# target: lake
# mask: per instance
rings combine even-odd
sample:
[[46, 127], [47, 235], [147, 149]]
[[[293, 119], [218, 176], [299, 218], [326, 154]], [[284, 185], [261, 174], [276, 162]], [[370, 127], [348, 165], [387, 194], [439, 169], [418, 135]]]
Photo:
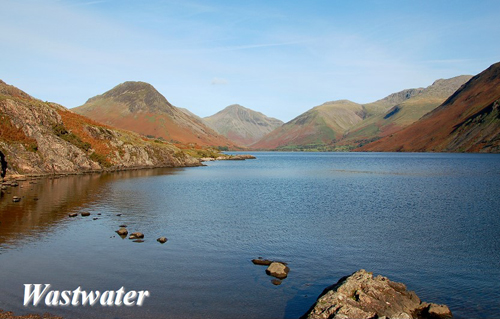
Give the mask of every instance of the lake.
[[[362, 153], [292, 153], [256, 152], [257, 160], [208, 162], [206, 167], [140, 170], [105, 174], [94, 174], [20, 182], [21, 187], [12, 188], [0, 200], [0, 308], [20, 314], [45, 311], [70, 318], [298, 318], [313, 304], [322, 290], [342, 277], [362, 268], [404, 283], [424, 301], [447, 304], [457, 318], [494, 318], [500, 313], [500, 155], [486, 154]], [[72, 307], [23, 306], [24, 284], [49, 283], [57, 290], [116, 290], [123, 286], [128, 290], [147, 290], [151, 293], [142, 307], [104, 307], [99, 305]], [[291, 270], [280, 286], [273, 285], [263, 266], [252, 265], [251, 259], [260, 257], [287, 262]], [[114, 232], [126, 223], [129, 232], [139, 231], [145, 234], [144, 242], [140, 243], [121, 238]], [[90, 212], [92, 216], [69, 218], [68, 213]], [[155, 240], [166, 235], [168, 242], [162, 245]], [[14, 195], [22, 197], [21, 203], [13, 203], [11, 199]]]

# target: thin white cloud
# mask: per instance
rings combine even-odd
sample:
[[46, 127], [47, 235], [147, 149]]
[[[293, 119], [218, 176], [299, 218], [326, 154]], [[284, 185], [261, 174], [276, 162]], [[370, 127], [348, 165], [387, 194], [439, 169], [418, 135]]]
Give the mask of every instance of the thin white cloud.
[[211, 84], [212, 85], [227, 85], [228, 83], [229, 82], [225, 79], [221, 78], [219, 78], [216, 77], [212, 79]]

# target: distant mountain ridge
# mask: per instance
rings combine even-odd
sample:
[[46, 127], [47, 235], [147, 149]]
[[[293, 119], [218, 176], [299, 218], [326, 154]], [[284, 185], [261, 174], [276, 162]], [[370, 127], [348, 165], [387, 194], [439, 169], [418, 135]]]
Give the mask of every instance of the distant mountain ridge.
[[252, 144], [267, 134], [283, 124], [283, 122], [277, 119], [269, 117], [259, 112], [247, 108], [237, 104], [233, 104], [213, 115], [202, 119], [206, 124], [220, 134], [239, 145], [248, 146]]
[[309, 110], [281, 126], [262, 138], [261, 140], [251, 145], [252, 148], [259, 149], [305, 150], [314, 149], [329, 144], [334, 140], [341, 138], [347, 129], [360, 122], [366, 117], [366, 109], [361, 105], [348, 100], [339, 100], [324, 103]]
[[453, 94], [442, 104], [413, 124], [399, 131], [384, 138], [364, 146], [358, 150], [363, 151], [400, 151], [423, 152], [500, 152], [500, 63], [496, 63], [471, 79]]
[[[340, 143], [345, 145], [356, 146], [363, 144], [367, 141], [375, 140], [393, 133], [415, 122], [423, 116], [437, 107], [472, 77], [468, 74], [447, 79], [441, 79], [437, 80], [431, 85], [425, 88], [413, 89], [410, 98], [396, 100], [395, 98], [391, 100], [398, 103], [392, 105], [388, 103], [385, 105], [385, 109], [378, 109], [384, 112], [376, 113], [372, 113], [373, 115], [367, 118], [361, 123], [352, 127]], [[372, 107], [369, 103], [365, 108]]]
[[395, 132], [411, 124], [436, 107], [468, 80], [472, 77], [466, 75], [452, 78], [438, 80], [428, 87], [402, 90], [377, 101], [362, 105], [354, 102], [343, 100], [325, 103], [311, 109], [267, 135], [250, 147], [257, 149], [296, 150], [320, 150], [324, 151], [339, 150], [347, 151], [368, 143]]
[[162, 138], [173, 143], [188, 144], [196, 144], [200, 146], [214, 146], [235, 147], [234, 143], [211, 129], [194, 117], [180, 110], [174, 106], [149, 83], [128, 81], [118, 85], [112, 89], [100, 95], [91, 98], [83, 105], [71, 110], [77, 113], [88, 117], [98, 122], [139, 133], [148, 136]]

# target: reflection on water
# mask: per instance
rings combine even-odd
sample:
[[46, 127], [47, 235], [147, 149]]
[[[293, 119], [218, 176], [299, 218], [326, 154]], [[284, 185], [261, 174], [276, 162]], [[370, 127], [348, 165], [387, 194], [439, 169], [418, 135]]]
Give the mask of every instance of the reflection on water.
[[[25, 241], [32, 240], [44, 233], [49, 232], [58, 227], [64, 227], [68, 221], [68, 214], [74, 212], [80, 213], [84, 209], [92, 205], [92, 203], [101, 200], [106, 197], [107, 185], [117, 180], [144, 178], [153, 176], [175, 174], [183, 170], [179, 169], [162, 168], [158, 169], [131, 170], [112, 173], [76, 175], [65, 176], [56, 178], [50, 177], [31, 179], [24, 181], [19, 181], [19, 187], [9, 187], [2, 194], [0, 202], [0, 250], [15, 246]], [[15, 202], [11, 200], [13, 196], [21, 197], [21, 202]]]

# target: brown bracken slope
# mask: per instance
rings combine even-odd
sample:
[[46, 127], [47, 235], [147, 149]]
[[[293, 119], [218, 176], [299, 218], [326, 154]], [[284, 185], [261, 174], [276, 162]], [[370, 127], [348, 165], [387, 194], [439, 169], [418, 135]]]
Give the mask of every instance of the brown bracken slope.
[[470, 80], [465, 84], [437, 108], [423, 117], [418, 121], [396, 133], [357, 149], [359, 151], [395, 151], [418, 152], [500, 152], [500, 63], [496, 63]]
[[108, 91], [101, 95], [91, 98], [83, 105], [71, 110], [104, 124], [136, 132], [150, 137], [161, 138], [167, 141], [180, 144], [195, 144], [199, 146], [222, 146], [234, 148], [235, 144], [205, 125], [199, 120], [183, 112], [173, 105], [150, 84], [142, 82], [125, 82]]

